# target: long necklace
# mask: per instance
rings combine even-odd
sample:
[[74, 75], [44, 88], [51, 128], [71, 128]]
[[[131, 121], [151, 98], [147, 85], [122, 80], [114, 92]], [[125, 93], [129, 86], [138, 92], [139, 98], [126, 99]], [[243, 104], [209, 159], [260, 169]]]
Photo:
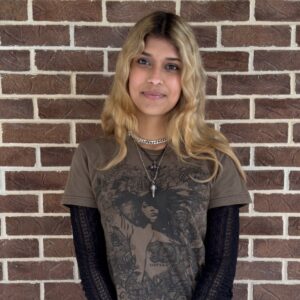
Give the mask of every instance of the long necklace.
[[128, 135], [132, 137], [136, 142], [140, 144], [153, 145], [157, 145], [165, 143], [167, 143], [167, 138], [161, 138], [153, 140], [150, 140], [142, 138], [136, 135], [131, 131], [128, 131]]
[[154, 174], [154, 177], [152, 178], [149, 173], [145, 165], [144, 160], [143, 160], [141, 151], [138, 146], [136, 141], [133, 139], [134, 142], [140, 159], [146, 174], [148, 179], [150, 182], [150, 190], [153, 198], [155, 197], [155, 193], [157, 189], [156, 181], [158, 174], [159, 168], [163, 159], [165, 153], [168, 145], [165, 147], [160, 158], [158, 162], [157, 167]]
[[138, 145], [139, 148], [145, 155], [151, 163], [151, 164], [148, 168], [152, 171], [154, 172], [158, 167], [158, 163], [160, 160], [165, 150], [165, 147], [157, 156], [156, 154], [154, 160], [153, 157], [154, 156], [153, 154], [151, 158], [151, 154], [150, 154], [143, 148]]

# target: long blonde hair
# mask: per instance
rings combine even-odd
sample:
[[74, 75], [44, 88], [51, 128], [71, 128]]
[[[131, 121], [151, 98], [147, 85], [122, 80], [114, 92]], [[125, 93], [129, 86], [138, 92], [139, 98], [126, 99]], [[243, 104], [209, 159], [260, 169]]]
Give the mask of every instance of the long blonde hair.
[[128, 80], [132, 60], [142, 52], [145, 46], [145, 41], [148, 36], [152, 36], [164, 38], [171, 42], [177, 50], [182, 62], [181, 79], [182, 93], [176, 106], [169, 114], [169, 120], [167, 130], [167, 135], [170, 145], [181, 160], [185, 160], [189, 157], [198, 160], [211, 160], [214, 166], [211, 176], [206, 180], [208, 181], [214, 178], [218, 172], [220, 165], [215, 150], [225, 153], [235, 162], [243, 178], [244, 176], [239, 161], [230, 147], [228, 141], [223, 135], [206, 124], [204, 115], [205, 109], [205, 97], [206, 77], [195, 36], [190, 26], [178, 16], [167, 12], [154, 12], [137, 22], [130, 32], [118, 57], [115, 76], [110, 94], [106, 101], [101, 118], [104, 134], [114, 136], [119, 146], [118, 152], [115, 156], [103, 169], [109, 169], [123, 160], [127, 154], [126, 139], [128, 131], [137, 132], [138, 126], [136, 115], [136, 109], [130, 97], [128, 90]]

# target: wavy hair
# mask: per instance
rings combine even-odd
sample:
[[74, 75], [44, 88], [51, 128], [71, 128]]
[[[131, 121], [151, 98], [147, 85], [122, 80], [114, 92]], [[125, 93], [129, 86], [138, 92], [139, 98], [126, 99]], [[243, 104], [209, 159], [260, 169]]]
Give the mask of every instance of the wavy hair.
[[167, 135], [170, 145], [181, 160], [186, 161], [187, 158], [193, 158], [197, 160], [208, 160], [213, 162], [212, 174], [206, 181], [213, 179], [221, 166], [217, 158], [216, 150], [227, 154], [236, 164], [241, 175], [245, 177], [238, 160], [224, 135], [209, 126], [205, 121], [205, 98], [206, 78], [196, 39], [190, 26], [177, 15], [166, 12], [154, 12], [138, 21], [130, 31], [117, 60], [116, 70], [111, 92], [106, 101], [101, 117], [104, 134], [114, 136], [119, 146], [118, 151], [115, 156], [103, 169], [109, 169], [123, 160], [127, 154], [126, 139], [128, 131], [137, 132], [138, 124], [136, 116], [136, 108], [128, 93], [128, 81], [132, 60], [143, 51], [147, 37], [152, 36], [166, 39], [175, 46], [182, 62], [181, 77], [182, 92], [179, 100], [174, 109], [169, 112]]

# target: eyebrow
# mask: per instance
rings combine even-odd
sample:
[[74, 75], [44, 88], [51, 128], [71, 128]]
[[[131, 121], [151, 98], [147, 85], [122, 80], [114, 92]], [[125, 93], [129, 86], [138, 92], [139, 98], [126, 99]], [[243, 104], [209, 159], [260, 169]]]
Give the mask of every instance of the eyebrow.
[[[175, 57], [166, 57], [166, 60], [177, 61], [181, 62], [181, 60], [179, 58]], [[144, 51], [140, 54], [150, 57], [152, 57], [152, 55], [151, 54]]]

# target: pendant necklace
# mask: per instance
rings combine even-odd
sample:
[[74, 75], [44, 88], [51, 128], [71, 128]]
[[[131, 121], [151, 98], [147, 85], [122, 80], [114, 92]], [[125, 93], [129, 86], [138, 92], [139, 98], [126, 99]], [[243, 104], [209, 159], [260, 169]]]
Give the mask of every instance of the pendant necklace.
[[145, 155], [151, 163], [152, 164], [148, 167], [152, 172], [156, 172], [155, 171], [158, 167], [158, 163], [160, 160], [164, 152], [165, 147], [158, 155], [155, 155], [155, 159], [153, 159], [149, 153], [143, 148], [138, 145], [139, 148]]

